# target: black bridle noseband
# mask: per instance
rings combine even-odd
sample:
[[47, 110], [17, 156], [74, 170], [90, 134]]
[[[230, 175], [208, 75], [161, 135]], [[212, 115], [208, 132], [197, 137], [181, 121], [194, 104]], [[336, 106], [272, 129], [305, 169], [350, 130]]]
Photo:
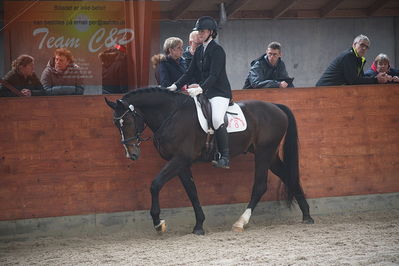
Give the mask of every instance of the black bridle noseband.
[[[114, 121], [118, 121], [119, 123], [123, 123], [123, 117], [124, 117], [129, 113], [131, 113], [135, 124], [136, 132], [135, 136], [125, 139], [123, 133], [122, 134], [123, 139], [121, 140], [121, 144], [122, 144], [126, 146], [132, 146], [139, 147], [141, 143], [141, 142], [146, 141], [151, 139], [151, 137], [143, 138], [142, 136], [143, 132], [147, 126], [145, 122], [144, 121], [144, 117], [134, 109], [133, 105], [130, 105], [129, 107], [121, 116], [112, 118]], [[138, 129], [136, 121], [136, 117], [139, 117], [143, 122], [144, 126], [142, 130]], [[128, 143], [133, 140], [135, 140], [135, 143]]]

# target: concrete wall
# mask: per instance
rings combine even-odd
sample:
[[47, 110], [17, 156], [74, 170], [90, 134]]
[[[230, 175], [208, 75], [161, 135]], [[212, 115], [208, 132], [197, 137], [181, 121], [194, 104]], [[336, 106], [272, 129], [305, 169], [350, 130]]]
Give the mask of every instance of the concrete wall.
[[[275, 40], [282, 42], [283, 48], [283, 59], [286, 63], [289, 74], [295, 78], [294, 84], [298, 87], [304, 87], [313, 86], [324, 70], [337, 54], [351, 46], [354, 37], [361, 33], [368, 35], [371, 39], [372, 43], [366, 57], [368, 61], [365, 68], [367, 69], [377, 54], [384, 51], [391, 59], [393, 66], [399, 67], [399, 17], [382, 17], [380, 18], [318, 19], [244, 20], [228, 21], [219, 32], [219, 41], [225, 49], [227, 54], [227, 71], [233, 89], [240, 89], [248, 72], [250, 62], [264, 52], [266, 44]], [[179, 21], [177, 22], [161, 22], [160, 35], [160, 52], [164, 40], [168, 37], [175, 36], [182, 38], [187, 46], [188, 36], [195, 22], [191, 21]], [[9, 69], [9, 64], [4, 65], [4, 39], [3, 32], [0, 32], [0, 74], [1, 78]], [[155, 85], [154, 72], [150, 72], [150, 83]]]
[[[289, 75], [295, 77], [294, 85], [298, 87], [306, 87], [313, 86], [331, 61], [342, 51], [350, 47], [354, 38], [360, 34], [366, 34], [371, 40], [371, 47], [366, 56], [367, 61], [365, 69], [367, 69], [377, 54], [383, 52], [390, 56], [393, 66], [399, 65], [398, 53], [399, 19], [395, 17], [384, 17], [382, 18], [359, 18], [337, 19], [310, 19], [252, 20], [238, 20], [228, 21], [219, 32], [219, 41], [225, 49], [227, 56], [227, 73], [233, 89], [241, 89], [249, 69], [250, 62], [265, 52], [266, 46], [270, 41], [279, 41], [283, 46], [283, 59], [286, 64]], [[194, 20], [184, 22], [161, 22], [161, 47], [166, 37], [175, 36], [182, 38], [186, 45], [188, 41], [188, 36], [194, 24]]]

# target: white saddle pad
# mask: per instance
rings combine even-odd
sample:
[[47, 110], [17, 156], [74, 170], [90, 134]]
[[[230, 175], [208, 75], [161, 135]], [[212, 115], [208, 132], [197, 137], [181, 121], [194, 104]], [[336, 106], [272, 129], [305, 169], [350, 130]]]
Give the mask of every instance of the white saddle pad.
[[[227, 128], [228, 133], [238, 132], [246, 130], [247, 126], [246, 120], [244, 115], [240, 107], [237, 103], [232, 104], [234, 105], [228, 107], [227, 112], [228, 125]], [[202, 129], [206, 133], [214, 134], [213, 130], [208, 128], [208, 124], [206, 119], [202, 111], [201, 106], [198, 100], [197, 101], [197, 97], [193, 97], [197, 111], [197, 116]]]

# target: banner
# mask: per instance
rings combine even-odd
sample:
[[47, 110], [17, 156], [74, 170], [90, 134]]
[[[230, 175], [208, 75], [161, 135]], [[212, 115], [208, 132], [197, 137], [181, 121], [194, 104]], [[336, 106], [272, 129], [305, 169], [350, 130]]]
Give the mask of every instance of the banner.
[[[152, 25], [152, 17], [153, 3], [144, 1], [137, 2], [133, 1], [48, 1], [5, 1], [5, 8], [6, 53], [10, 61], [22, 54], [29, 54], [35, 58], [35, 71], [39, 77], [56, 49], [61, 47], [69, 49], [72, 53], [76, 64], [80, 65], [85, 85], [101, 86], [101, 63], [98, 57], [99, 53], [118, 44], [132, 49], [127, 51], [131, 59], [131, 70], [141, 69], [141, 66], [134, 65], [137, 61], [137, 51], [143, 51], [141, 46], [151, 41], [151, 26], [143, 36], [148, 36], [144, 42], [133, 43], [142, 37], [136, 35], [135, 27], [140, 28], [146, 28], [144, 24]], [[126, 12], [126, 10], [140, 10], [142, 5], [146, 11], [147, 16], [140, 24], [140, 19], [135, 17], [140, 15], [133, 12]], [[139, 74], [140, 83], [148, 79], [148, 69]], [[137, 86], [137, 80], [130, 80], [130, 88]], [[150, 51], [144, 56], [149, 58]], [[127, 21], [138, 21], [135, 24]], [[147, 84], [138, 84], [142, 86]]]

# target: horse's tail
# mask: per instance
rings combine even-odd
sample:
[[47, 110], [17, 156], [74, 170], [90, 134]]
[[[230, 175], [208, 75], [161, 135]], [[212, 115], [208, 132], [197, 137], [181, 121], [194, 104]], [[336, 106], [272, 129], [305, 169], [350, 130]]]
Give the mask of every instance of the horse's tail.
[[275, 104], [288, 116], [288, 126], [285, 137], [283, 148], [283, 163], [284, 171], [286, 174], [286, 184], [285, 189], [287, 201], [289, 206], [291, 206], [295, 195], [299, 192], [298, 189], [302, 190], [300, 184], [299, 165], [298, 138], [298, 134], [296, 120], [293, 113], [287, 106], [280, 104]]

